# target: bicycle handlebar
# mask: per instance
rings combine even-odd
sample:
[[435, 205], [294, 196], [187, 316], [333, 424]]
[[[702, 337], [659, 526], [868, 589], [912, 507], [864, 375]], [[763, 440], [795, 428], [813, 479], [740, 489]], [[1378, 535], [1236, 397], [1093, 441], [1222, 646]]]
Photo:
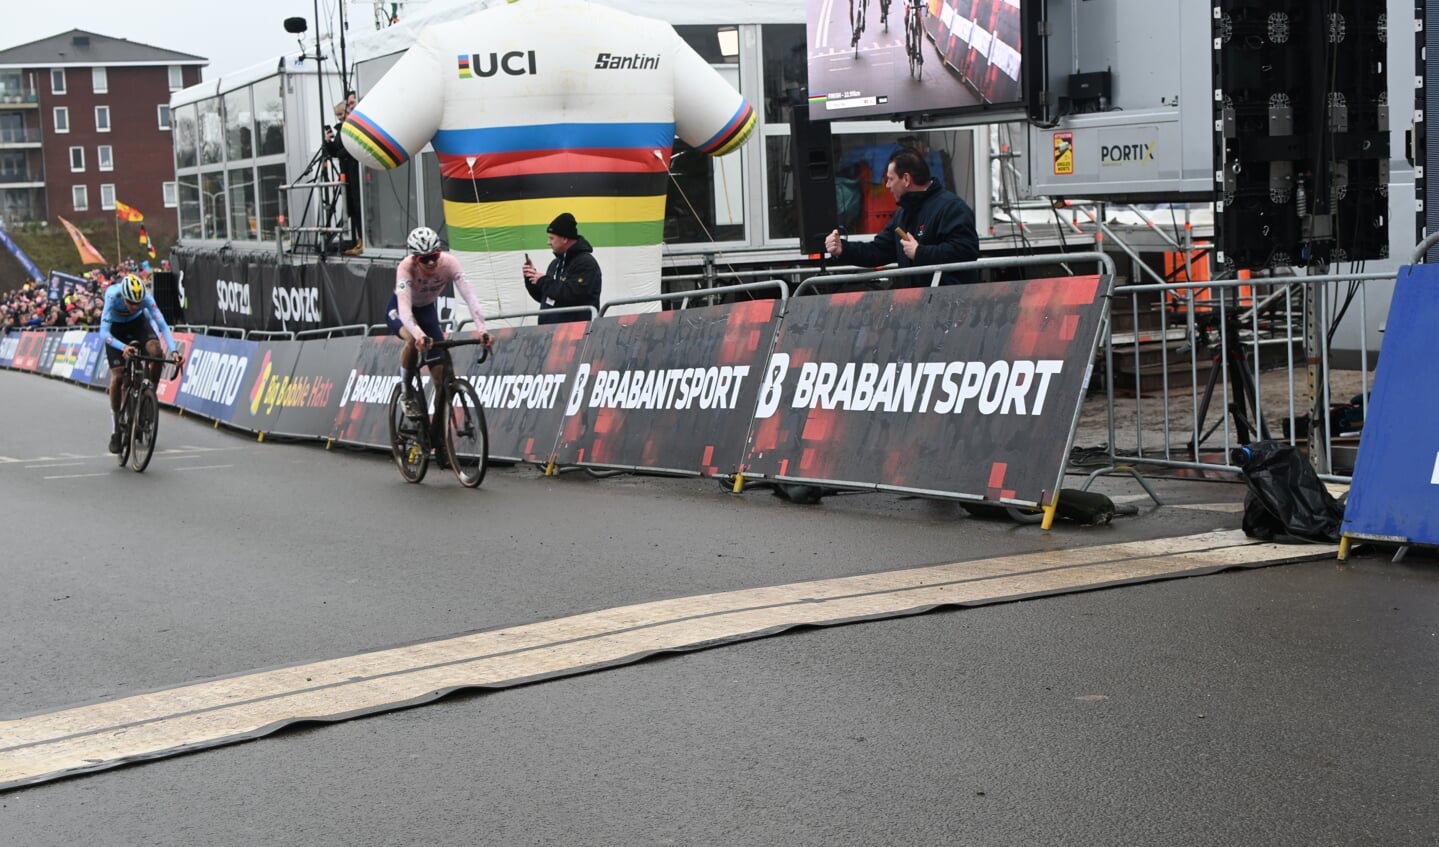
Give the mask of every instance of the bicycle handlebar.
[[[430, 346], [430, 350], [444, 350], [456, 347], [479, 345], [483, 343], [480, 338], [471, 338], [467, 339], [450, 339], [433, 341]], [[481, 347], [481, 352], [474, 364], [479, 364], [483, 362], [488, 358], [489, 352], [489, 348]]]

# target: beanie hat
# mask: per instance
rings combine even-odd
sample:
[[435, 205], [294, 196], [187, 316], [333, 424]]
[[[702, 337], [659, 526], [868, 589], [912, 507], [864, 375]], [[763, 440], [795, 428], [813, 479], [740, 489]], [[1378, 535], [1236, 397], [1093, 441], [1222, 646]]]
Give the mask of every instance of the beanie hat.
[[569, 239], [578, 239], [577, 223], [575, 218], [572, 214], [565, 212], [556, 217], [545, 232]]

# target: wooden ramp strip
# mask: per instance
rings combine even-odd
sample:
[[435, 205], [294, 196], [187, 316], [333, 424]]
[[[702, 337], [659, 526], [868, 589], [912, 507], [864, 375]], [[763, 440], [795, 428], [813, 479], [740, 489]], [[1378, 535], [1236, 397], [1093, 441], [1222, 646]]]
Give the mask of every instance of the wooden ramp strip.
[[1291, 546], [1257, 543], [1235, 530], [1171, 539], [1062, 550], [657, 601], [498, 630], [465, 635], [337, 659], [244, 674], [0, 722], [0, 790], [255, 738], [300, 721], [336, 721], [430, 702], [460, 688], [502, 688], [634, 662], [660, 652], [689, 651], [773, 634], [798, 626], [819, 626], [915, 614], [941, 607], [986, 604], [1152, 580], [1334, 556], [1336, 546]]

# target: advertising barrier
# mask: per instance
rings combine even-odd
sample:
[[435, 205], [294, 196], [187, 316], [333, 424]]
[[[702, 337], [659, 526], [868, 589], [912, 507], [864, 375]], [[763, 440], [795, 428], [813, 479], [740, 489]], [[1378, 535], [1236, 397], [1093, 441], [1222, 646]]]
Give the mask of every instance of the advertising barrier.
[[350, 369], [357, 358], [363, 339], [358, 336], [307, 341], [302, 343], [301, 351], [289, 380], [275, 388], [275, 406], [280, 409], [278, 421], [271, 426], [270, 431], [283, 434], [314, 437], [330, 431], [336, 418], [344, 384], [338, 378]]
[[0, 367], [10, 367], [19, 345], [20, 335], [18, 332], [7, 332], [0, 336]]
[[[161, 372], [159, 383], [155, 386], [157, 399], [162, 405], [175, 406], [178, 392], [183, 378], [183, 370], [177, 374], [173, 366], [166, 366]], [[195, 338], [191, 332], [173, 332], [176, 348], [185, 358], [187, 368]]]
[[[1048, 507], [1058, 487], [1111, 294], [1112, 276], [1073, 277], [742, 301], [729, 305], [601, 317], [589, 322], [497, 328], [493, 357], [477, 365], [478, 346], [455, 348], [454, 367], [473, 382], [486, 411], [493, 458], [586, 467], [764, 478]], [[392, 336], [258, 341], [179, 333], [188, 361], [182, 376], [158, 387], [165, 402], [241, 429], [388, 449], [387, 403], [398, 380], [400, 341]], [[11, 333], [0, 344], [0, 362], [101, 386], [109, 378], [97, 333]]]
[[258, 343], [238, 339], [200, 335], [192, 337], [186, 364], [174, 392], [173, 402], [180, 408], [214, 420], [231, 424], [238, 404], [250, 400], [244, 389], [250, 384], [245, 380], [260, 360]]
[[1098, 340], [1111, 283], [1109, 277], [1089, 276], [795, 298], [786, 312], [775, 349], [764, 369], [745, 475], [869, 486], [968, 496], [992, 501], [1041, 505], [1057, 490]]
[[37, 370], [44, 349], [46, 333], [35, 331], [24, 331], [19, 334], [19, 338], [15, 352], [12, 359], [11, 366], [18, 370], [29, 371], [33, 372]]
[[1410, 544], [1439, 545], [1439, 432], [1433, 424], [1439, 416], [1439, 394], [1418, 387], [1435, 385], [1431, 365], [1433, 329], [1439, 325], [1439, 299], [1433, 295], [1439, 283], [1439, 265], [1413, 265], [1400, 269], [1393, 293], [1381, 350], [1382, 363], [1377, 372], [1360, 443], [1342, 527], [1343, 539], [1340, 557], [1345, 557], [1350, 537]]
[[108, 379], [108, 369], [103, 348], [103, 342], [98, 332], [87, 332], [76, 353], [76, 359], [70, 375], [71, 379], [78, 383], [87, 385], [96, 384], [95, 376], [99, 371], [104, 370]]
[[360, 339], [355, 358], [341, 382], [336, 411], [328, 431], [329, 437], [338, 442], [389, 449], [387, 406], [394, 387], [399, 384], [400, 354], [403, 344], [395, 335]]
[[777, 300], [756, 300], [732, 305], [625, 316], [595, 321], [576, 375], [556, 456], [557, 463], [712, 474], [734, 471], [743, 455], [747, 418], [754, 407], [761, 369], [773, 338]]
[[67, 330], [62, 333], [56, 332], [50, 334], [58, 337], [53, 358], [47, 372], [52, 376], [69, 379], [78, 360], [79, 350], [87, 334], [85, 330]]
[[590, 324], [573, 322], [491, 330], [496, 342], [487, 362], [471, 367], [479, 353], [476, 347], [463, 347], [452, 350], [458, 372], [467, 376], [484, 407], [492, 457], [520, 461], [548, 462], [553, 457], [566, 408], [575, 389], [575, 375]]
[[251, 369], [246, 375], [239, 402], [234, 407], [230, 423], [242, 429], [263, 433], [274, 432], [284, 407], [296, 363], [305, 342], [295, 341], [274, 341], [263, 344], [258, 352], [259, 360], [251, 363]]

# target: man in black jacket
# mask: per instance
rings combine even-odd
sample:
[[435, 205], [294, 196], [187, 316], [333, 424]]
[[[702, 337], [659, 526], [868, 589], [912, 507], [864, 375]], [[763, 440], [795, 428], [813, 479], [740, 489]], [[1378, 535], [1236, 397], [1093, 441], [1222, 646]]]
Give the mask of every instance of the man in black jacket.
[[[522, 270], [527, 291], [543, 311], [562, 307], [585, 306], [599, 307], [602, 281], [601, 269], [593, 254], [593, 249], [589, 242], [578, 233], [576, 218], [567, 212], [560, 215], [546, 228], [548, 243], [555, 256], [543, 274], [533, 265], [527, 255]], [[541, 324], [589, 320], [585, 312], [574, 313], [541, 315], [537, 321]]]
[[[825, 246], [831, 255], [853, 265], [875, 267], [896, 263], [901, 267], [936, 265], [975, 260], [979, 257], [979, 245], [974, 212], [963, 199], [944, 188], [938, 179], [933, 177], [923, 156], [907, 146], [890, 155], [885, 178], [886, 186], [896, 199], [897, 209], [883, 230], [869, 243], [844, 241], [836, 229], [827, 236]], [[943, 273], [939, 284], [946, 285], [976, 281], [977, 275], [972, 271]], [[917, 287], [930, 285], [931, 276], [917, 275], [898, 278], [895, 287]]]

